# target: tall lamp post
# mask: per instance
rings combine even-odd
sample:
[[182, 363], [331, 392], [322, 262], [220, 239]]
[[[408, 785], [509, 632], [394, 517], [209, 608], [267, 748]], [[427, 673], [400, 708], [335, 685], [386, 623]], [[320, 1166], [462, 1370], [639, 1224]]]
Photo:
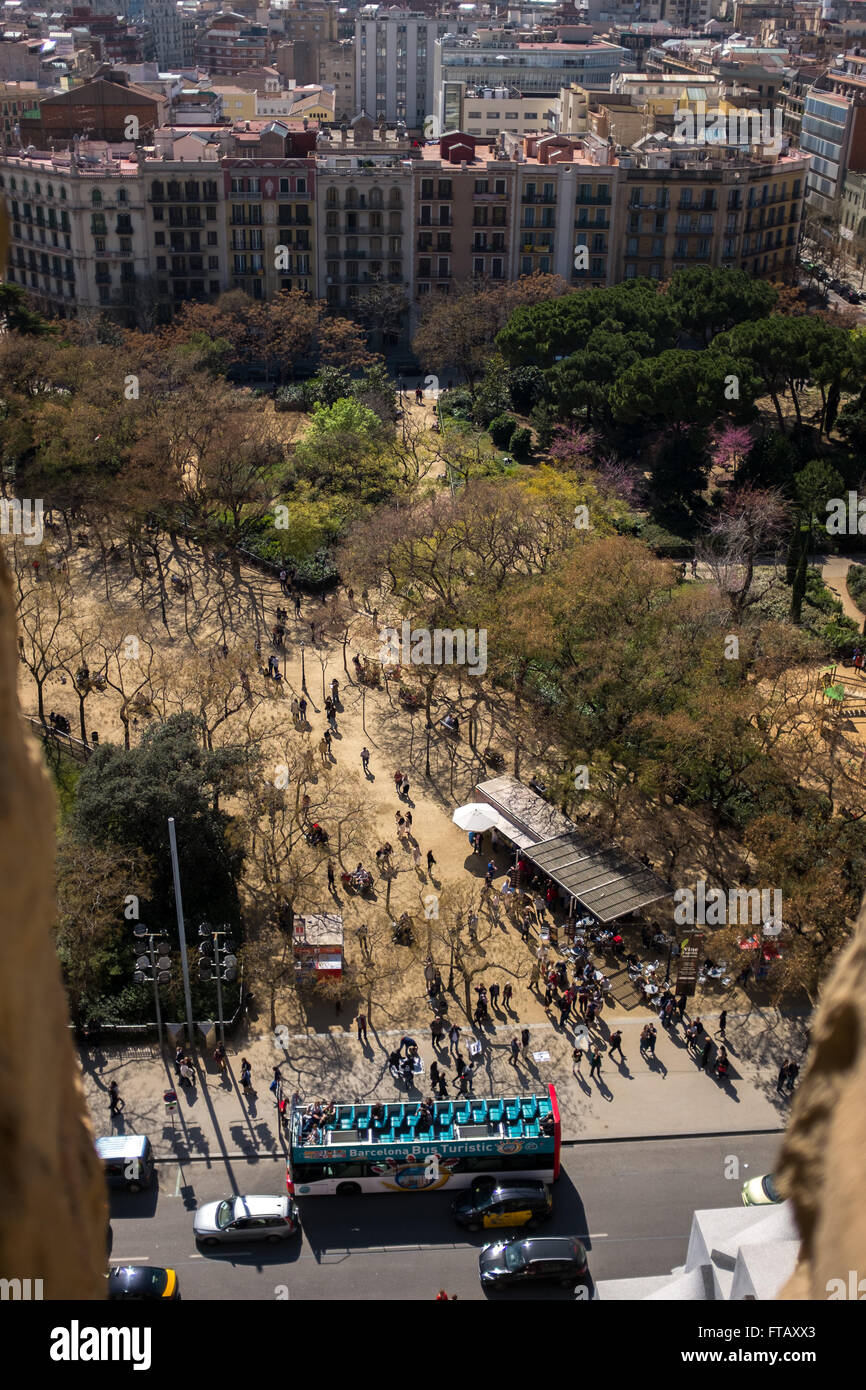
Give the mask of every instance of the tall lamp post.
[[195, 1039], [190, 987], [188, 962], [179, 871], [175, 826], [174, 818], [170, 817], [168, 821], [169, 836], [178, 929], [189, 1039], [191, 1051], [195, 1054]]
[[305, 664], [305, 640], [300, 641], [302, 668], [302, 690], [306, 691]]

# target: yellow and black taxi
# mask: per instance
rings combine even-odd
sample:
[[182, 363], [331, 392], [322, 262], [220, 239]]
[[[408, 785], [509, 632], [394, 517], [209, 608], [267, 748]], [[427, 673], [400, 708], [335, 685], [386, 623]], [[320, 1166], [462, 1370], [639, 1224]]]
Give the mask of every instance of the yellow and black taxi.
[[497, 1179], [487, 1177], [476, 1179], [466, 1194], [452, 1202], [452, 1213], [457, 1223], [471, 1231], [491, 1228], [524, 1226], [531, 1228], [550, 1217], [552, 1210], [552, 1199], [548, 1188], [543, 1182], [531, 1179]]
[[180, 1294], [177, 1273], [172, 1269], [145, 1265], [126, 1265], [117, 1267], [111, 1270], [108, 1277], [108, 1300], [157, 1300], [161, 1299], [180, 1300]]

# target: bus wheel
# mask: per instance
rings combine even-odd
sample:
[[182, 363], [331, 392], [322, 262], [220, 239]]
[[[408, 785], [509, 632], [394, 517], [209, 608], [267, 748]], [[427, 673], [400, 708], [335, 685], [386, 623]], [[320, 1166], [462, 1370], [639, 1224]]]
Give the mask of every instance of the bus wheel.
[[361, 1187], [356, 1183], [342, 1183], [337, 1188], [336, 1195], [347, 1197], [353, 1197], [361, 1194]]

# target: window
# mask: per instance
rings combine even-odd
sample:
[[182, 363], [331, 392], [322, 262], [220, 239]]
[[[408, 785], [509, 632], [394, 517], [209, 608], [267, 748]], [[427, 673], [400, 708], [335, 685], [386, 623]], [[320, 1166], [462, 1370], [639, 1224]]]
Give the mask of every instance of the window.
[[93, 189], [91, 196], [91, 203], [93, 208], [101, 208], [103, 203], [102, 192], [98, 189]]
[[486, 194], [488, 191], [488, 180], [475, 180], [475, 191], [476, 195], [481, 194]]
[[127, 191], [122, 188], [118, 190], [117, 197], [117, 203], [119, 204], [126, 205], [128, 200]]

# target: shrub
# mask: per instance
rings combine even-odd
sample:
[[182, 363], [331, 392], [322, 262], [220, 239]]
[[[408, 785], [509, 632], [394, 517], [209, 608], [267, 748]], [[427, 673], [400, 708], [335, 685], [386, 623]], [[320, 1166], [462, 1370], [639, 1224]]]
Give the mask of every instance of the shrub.
[[535, 432], [538, 447], [543, 450], [548, 450], [552, 443], [556, 423], [553, 411], [549, 403], [541, 401], [531, 410], [530, 419]]
[[549, 388], [543, 370], [536, 366], [517, 367], [510, 371], [507, 379], [513, 408], [522, 414], [526, 415], [545, 398]]
[[500, 448], [507, 448], [517, 428], [517, 422], [513, 417], [506, 415], [499, 415], [490, 422], [489, 429], [494, 444]]
[[307, 394], [305, 385], [301, 383], [293, 383], [280, 389], [277, 393], [275, 399], [275, 410], [279, 412], [288, 411], [303, 411], [307, 409]]
[[529, 429], [522, 427], [515, 430], [510, 440], [510, 450], [515, 458], [522, 461], [530, 457], [532, 450], [532, 437]]
[[470, 390], [461, 387], [443, 392], [439, 399], [439, 404], [442, 414], [460, 420], [468, 421], [473, 419], [473, 400]]
[[866, 565], [854, 564], [848, 569], [847, 580], [847, 586], [849, 594], [861, 610], [866, 614]]

